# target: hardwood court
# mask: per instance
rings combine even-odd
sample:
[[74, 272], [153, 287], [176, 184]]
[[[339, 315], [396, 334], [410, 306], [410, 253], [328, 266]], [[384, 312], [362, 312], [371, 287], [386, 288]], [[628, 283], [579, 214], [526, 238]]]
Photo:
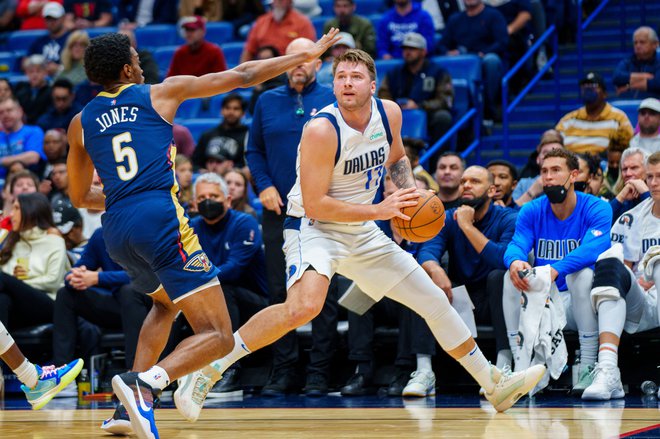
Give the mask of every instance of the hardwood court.
[[[553, 408], [525, 407], [515, 408], [504, 414], [495, 414], [490, 407], [478, 408], [438, 408], [416, 407], [392, 408], [206, 408], [199, 421], [193, 424], [185, 422], [174, 409], [158, 409], [157, 418], [161, 438], [194, 439], [217, 438], [395, 438], [508, 438], [579, 438], [660, 437], [660, 411], [656, 408], [614, 408], [603, 406], [590, 407]], [[38, 412], [19, 410], [0, 411], [0, 438], [28, 439], [79, 438], [111, 438], [99, 429], [100, 422], [112, 414], [112, 410], [72, 410], [46, 409]]]

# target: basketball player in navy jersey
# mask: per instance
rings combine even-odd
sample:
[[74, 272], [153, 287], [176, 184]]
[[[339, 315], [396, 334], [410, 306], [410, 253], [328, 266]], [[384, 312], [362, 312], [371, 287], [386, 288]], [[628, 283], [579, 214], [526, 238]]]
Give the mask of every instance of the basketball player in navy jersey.
[[[220, 374], [231, 364], [251, 352], [273, 342], [288, 332], [312, 320], [322, 309], [332, 275], [339, 273], [356, 282], [364, 292], [377, 301], [386, 296], [412, 309], [424, 318], [439, 344], [468, 371], [485, 390], [486, 396], [497, 411], [506, 410], [538, 383], [546, 368], [538, 365], [517, 373], [504, 373], [488, 362], [476, 344], [464, 322], [450, 304], [444, 292], [437, 287], [412, 256], [384, 234], [375, 224], [374, 220], [388, 220], [395, 217], [410, 220], [400, 209], [417, 205], [416, 187], [410, 163], [405, 154], [400, 132], [402, 121], [401, 110], [395, 102], [374, 98], [376, 71], [373, 59], [365, 51], [352, 49], [335, 59], [333, 65], [335, 103], [325, 107], [305, 126], [299, 146], [297, 180], [289, 193], [284, 247], [287, 261], [287, 300], [282, 304], [273, 305], [256, 314], [234, 334], [234, 348], [228, 356], [213, 363], [212, 367]], [[398, 190], [377, 205], [372, 203], [385, 168]]]
[[[250, 87], [318, 57], [336, 42], [336, 30], [332, 30], [307, 51], [267, 60], [246, 62], [231, 70], [196, 77], [186, 76], [170, 77], [161, 84], [145, 85], [138, 56], [125, 35], [107, 34], [93, 39], [85, 53], [84, 63], [88, 78], [104, 88], [71, 122], [68, 133], [69, 145], [70, 198], [77, 207], [106, 210], [103, 220], [104, 236], [110, 256], [127, 270], [135, 287], [151, 296], [155, 303], [141, 328], [133, 371], [112, 377], [113, 389], [128, 413], [133, 431], [141, 438], [158, 438], [153, 413], [153, 397], [173, 380], [201, 368], [232, 350], [233, 344], [230, 320], [215, 268], [204, 253], [177, 199], [178, 188], [174, 172], [175, 146], [173, 142], [172, 123], [178, 106], [186, 99], [208, 97], [240, 87]], [[157, 363], [168, 338], [172, 321], [179, 310], [183, 312], [196, 334], [181, 342], [171, 354]], [[98, 172], [104, 188], [91, 186], [94, 167]]]

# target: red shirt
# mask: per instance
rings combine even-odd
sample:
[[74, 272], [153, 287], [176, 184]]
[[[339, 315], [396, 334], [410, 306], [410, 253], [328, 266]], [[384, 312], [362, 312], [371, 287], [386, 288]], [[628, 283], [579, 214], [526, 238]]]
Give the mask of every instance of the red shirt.
[[277, 48], [281, 55], [284, 55], [287, 47], [290, 42], [297, 38], [302, 37], [315, 41], [316, 39], [316, 32], [314, 27], [308, 17], [292, 9], [285, 16], [281, 22], [276, 22], [270, 12], [262, 15], [258, 18], [249, 33], [245, 49], [251, 56], [249, 58], [254, 59], [259, 48], [265, 46], [273, 46]]
[[[21, 25], [20, 29], [23, 30], [46, 29], [45, 21], [42, 15], [42, 11], [41, 9], [37, 12], [33, 14], [29, 14], [28, 8], [29, 4], [34, 0], [19, 0], [18, 4], [16, 7], [16, 15], [23, 20], [21, 20]], [[58, 3], [63, 4], [63, 0], [49, 0], [51, 1], [55, 1]]]
[[186, 75], [201, 76], [208, 73], [220, 72], [227, 69], [225, 58], [221, 48], [214, 44], [204, 40], [199, 47], [193, 51], [188, 44], [183, 45], [177, 49], [173, 56], [168, 72], [166, 76]]

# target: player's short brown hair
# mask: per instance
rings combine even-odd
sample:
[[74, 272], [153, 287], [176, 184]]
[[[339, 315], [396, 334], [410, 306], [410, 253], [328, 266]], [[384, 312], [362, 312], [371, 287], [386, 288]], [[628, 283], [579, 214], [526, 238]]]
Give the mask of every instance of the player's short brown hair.
[[332, 72], [334, 77], [336, 69], [339, 63], [344, 62], [359, 64], [364, 64], [369, 72], [371, 81], [376, 81], [376, 70], [375, 63], [372, 57], [366, 52], [362, 50], [358, 49], [348, 49], [344, 54], [340, 55], [334, 59], [333, 63]]
[[568, 167], [569, 171], [579, 170], [579, 163], [578, 158], [576, 154], [572, 152], [562, 148], [555, 148], [547, 153], [544, 158], [544, 161], [550, 158], [555, 157], [564, 158]]

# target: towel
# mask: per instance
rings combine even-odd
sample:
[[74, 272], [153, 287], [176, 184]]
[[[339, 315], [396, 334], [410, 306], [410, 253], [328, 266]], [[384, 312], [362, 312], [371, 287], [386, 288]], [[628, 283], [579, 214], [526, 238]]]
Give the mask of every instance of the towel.
[[563, 334], [563, 328], [566, 323], [566, 319], [562, 303], [556, 285], [551, 280], [549, 265], [534, 268], [527, 276], [530, 287], [528, 291], [523, 293], [521, 314], [519, 324], [520, 346], [515, 360], [516, 370], [521, 370], [537, 364], [545, 364], [548, 370], [542, 380], [529, 394], [532, 395], [547, 386], [550, 377], [557, 379], [565, 369], [567, 361], [567, 349]]

